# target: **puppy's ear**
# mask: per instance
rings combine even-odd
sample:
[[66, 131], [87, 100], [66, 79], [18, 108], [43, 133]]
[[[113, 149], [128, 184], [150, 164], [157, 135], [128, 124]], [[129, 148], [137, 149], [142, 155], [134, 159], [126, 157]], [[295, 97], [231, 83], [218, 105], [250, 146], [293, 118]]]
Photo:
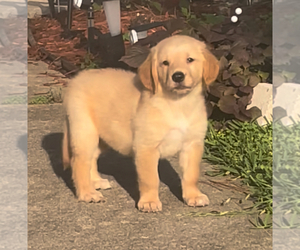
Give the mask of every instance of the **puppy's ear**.
[[203, 65], [203, 76], [205, 83], [207, 86], [213, 82], [214, 81], [215, 81], [219, 73], [219, 62], [213, 54], [207, 49], [206, 48], [203, 52], [204, 60], [205, 58]]
[[145, 88], [149, 89], [154, 95], [157, 91], [158, 83], [157, 66], [155, 54], [152, 52], [151, 51], [147, 58], [143, 63], [138, 69], [138, 74], [141, 81]]

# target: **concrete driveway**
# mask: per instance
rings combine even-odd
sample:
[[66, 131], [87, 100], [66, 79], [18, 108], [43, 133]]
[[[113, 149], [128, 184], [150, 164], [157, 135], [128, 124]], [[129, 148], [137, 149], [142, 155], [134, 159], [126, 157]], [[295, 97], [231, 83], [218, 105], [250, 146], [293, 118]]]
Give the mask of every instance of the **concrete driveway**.
[[[62, 124], [63, 117], [61, 104], [29, 106], [28, 125], [28, 249], [83, 249], [87, 250], [100, 249], [106, 250], [115, 249], [125, 250], [130, 249], [142, 250], [151, 249], [203, 249], [207, 250], [226, 249], [230, 250], [237, 249], [272, 249], [272, 230], [253, 230], [247, 216], [225, 217], [191, 217], [186, 214], [195, 211], [205, 212], [235, 210], [240, 209], [238, 202], [245, 195], [232, 189], [214, 187], [202, 173], [199, 184], [204, 193], [209, 196], [211, 203], [207, 208], [191, 208], [184, 205], [181, 199], [181, 191], [177, 159], [173, 158], [168, 161], [161, 161], [159, 168], [161, 181], [160, 196], [163, 206], [163, 212], [155, 214], [145, 214], [138, 211], [135, 207], [138, 196], [134, 166], [131, 159], [123, 157], [113, 152], [108, 153], [99, 159], [99, 171], [112, 182], [113, 188], [102, 192], [107, 199], [106, 203], [92, 204], [78, 203], [74, 196], [70, 171], [62, 171], [61, 154]], [[227, 198], [232, 198], [232, 202], [221, 205]], [[210, 166], [203, 164], [202, 172]]]

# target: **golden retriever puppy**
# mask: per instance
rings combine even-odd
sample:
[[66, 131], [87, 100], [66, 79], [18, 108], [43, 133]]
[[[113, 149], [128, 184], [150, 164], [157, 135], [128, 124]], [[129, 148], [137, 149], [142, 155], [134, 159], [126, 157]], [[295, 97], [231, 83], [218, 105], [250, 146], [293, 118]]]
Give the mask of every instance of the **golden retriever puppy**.
[[70, 82], [65, 97], [64, 104], [66, 111], [66, 117], [63, 144], [63, 161], [65, 166], [70, 165], [78, 199], [87, 202], [98, 202], [104, 199], [102, 194], [96, 190], [110, 188], [109, 182], [101, 177], [97, 169], [97, 160], [100, 154], [108, 148], [112, 148], [124, 155], [130, 155], [134, 157], [138, 178], [140, 197], [137, 205], [139, 210], [146, 212], [152, 212], [161, 211], [162, 207], [159, 197], [159, 186], [158, 163], [159, 159], [171, 156], [180, 152], [180, 165], [183, 169], [182, 187], [184, 202], [190, 206], [204, 206], [210, 204], [207, 196], [199, 191], [197, 186], [202, 155], [204, 147], [204, 140], [207, 128], [207, 116], [203, 92], [206, 87], [216, 79], [219, 71], [218, 61], [207, 49], [205, 44], [191, 37], [178, 35], [163, 40], [152, 48], [148, 57], [138, 70], [138, 74], [118, 69], [99, 69], [83, 71]]

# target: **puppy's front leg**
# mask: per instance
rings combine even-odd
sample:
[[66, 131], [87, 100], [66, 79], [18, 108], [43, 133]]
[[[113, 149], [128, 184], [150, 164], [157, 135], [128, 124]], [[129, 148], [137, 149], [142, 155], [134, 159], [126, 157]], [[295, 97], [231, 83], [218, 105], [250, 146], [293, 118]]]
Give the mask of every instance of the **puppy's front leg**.
[[180, 153], [180, 164], [183, 169], [182, 190], [183, 188], [183, 198], [185, 202], [188, 206], [205, 206], [209, 204], [209, 200], [207, 196], [199, 191], [197, 186], [200, 170], [200, 164], [202, 157], [204, 147], [203, 143], [192, 142], [192, 144], [186, 145]]
[[140, 198], [138, 204], [138, 210], [145, 212], [156, 212], [162, 210], [162, 205], [159, 199], [159, 180], [158, 169], [159, 153], [157, 149], [150, 149], [138, 149], [135, 153], [135, 161], [138, 177], [139, 190], [140, 194]]

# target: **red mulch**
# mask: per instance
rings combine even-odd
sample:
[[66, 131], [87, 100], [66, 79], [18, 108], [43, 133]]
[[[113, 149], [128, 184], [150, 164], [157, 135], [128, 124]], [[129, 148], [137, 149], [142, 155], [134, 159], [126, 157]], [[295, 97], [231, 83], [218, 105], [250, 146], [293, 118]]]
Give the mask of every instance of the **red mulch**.
[[[34, 37], [37, 42], [37, 45], [33, 47], [28, 47], [28, 58], [32, 60], [41, 60], [41, 53], [39, 53], [39, 49], [43, 47], [49, 52], [57, 56], [66, 58], [67, 60], [75, 65], [80, 67], [81, 63], [84, 62], [87, 52], [86, 48], [87, 44], [87, 11], [73, 9], [73, 16], [72, 31], [78, 31], [78, 34], [74, 38], [70, 40], [62, 38], [61, 33], [62, 35], [63, 30], [59, 21], [45, 16], [29, 20], [28, 25], [31, 30]], [[147, 16], [148, 20], [153, 21], [163, 21], [170, 18], [169, 14], [157, 16], [150, 10], [140, 6], [138, 10], [130, 11], [121, 11], [121, 25], [123, 34], [127, 32], [131, 22], [139, 16]], [[99, 29], [103, 34], [109, 32], [104, 11], [96, 11], [94, 15], [95, 19], [95, 28]], [[128, 41], [125, 41], [125, 48], [130, 45]], [[157, 28], [148, 32], [151, 33], [162, 28]]]

